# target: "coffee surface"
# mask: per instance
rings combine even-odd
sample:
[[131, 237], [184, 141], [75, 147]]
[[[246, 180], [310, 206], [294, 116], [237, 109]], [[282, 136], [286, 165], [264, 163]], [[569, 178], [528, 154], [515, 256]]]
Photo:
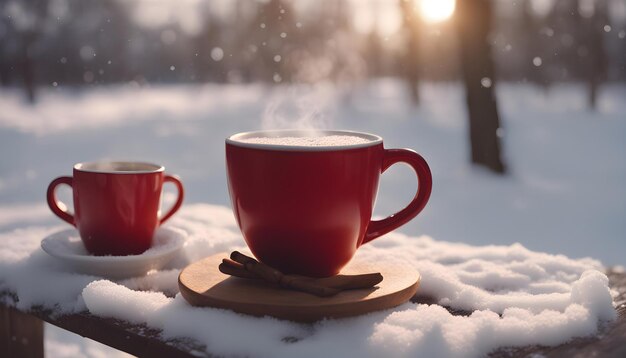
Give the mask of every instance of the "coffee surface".
[[371, 142], [371, 140], [356, 136], [342, 135], [330, 135], [328, 136], [294, 137], [256, 137], [241, 139], [237, 140], [244, 143], [275, 145], [288, 146], [307, 146], [314, 147], [337, 146], [345, 146], [363, 144]]

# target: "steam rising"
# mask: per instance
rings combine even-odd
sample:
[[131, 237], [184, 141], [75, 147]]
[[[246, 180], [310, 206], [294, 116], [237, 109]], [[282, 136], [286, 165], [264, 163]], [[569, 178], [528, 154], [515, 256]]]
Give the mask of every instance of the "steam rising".
[[336, 91], [332, 85], [326, 84], [317, 84], [315, 85], [298, 85], [292, 86], [287, 89], [278, 87], [274, 89], [268, 104], [264, 112], [262, 120], [262, 128], [265, 130], [278, 129], [295, 129], [312, 131], [332, 128], [332, 120], [336, 107], [335, 95]]

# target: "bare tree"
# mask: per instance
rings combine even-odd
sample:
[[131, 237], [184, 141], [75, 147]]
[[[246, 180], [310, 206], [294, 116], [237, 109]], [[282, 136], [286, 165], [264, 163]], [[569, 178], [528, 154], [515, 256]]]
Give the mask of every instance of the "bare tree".
[[521, 7], [521, 25], [519, 31], [524, 35], [522, 44], [523, 48], [524, 66], [523, 71], [526, 78], [532, 83], [542, 85], [545, 89], [547, 86], [547, 79], [543, 70], [544, 67], [535, 65], [536, 58], [543, 54], [543, 50], [539, 35], [542, 23], [537, 17], [532, 8], [531, 0], [525, 0]]
[[407, 81], [412, 101], [415, 105], [419, 104], [419, 70], [420, 66], [419, 55], [419, 46], [420, 30], [421, 26], [420, 17], [416, 15], [413, 0], [399, 0], [400, 9], [403, 16], [403, 30], [405, 37], [405, 50], [403, 62], [406, 81]]
[[35, 45], [43, 31], [44, 23], [48, 13], [48, 0], [23, 0], [25, 1], [4, 4], [4, 9], [13, 15], [13, 26], [17, 33], [21, 47], [18, 56], [16, 66], [21, 75], [27, 99], [30, 103], [34, 103], [35, 99], [35, 88], [36, 84], [35, 77]]
[[[11, 41], [16, 41], [11, 39], [15, 36], [9, 16], [0, 16], [0, 86], [7, 87], [11, 81], [11, 76], [12, 58], [9, 49]], [[0, 12], [5, 12], [8, 1], [6, 0], [0, 0]]]
[[592, 3], [593, 8], [592, 13], [584, 18], [584, 23], [586, 30], [583, 35], [584, 37], [583, 41], [586, 51], [583, 52], [586, 56], [587, 63], [585, 75], [589, 90], [588, 95], [588, 105], [590, 109], [595, 109], [597, 105], [597, 99], [598, 87], [606, 78], [608, 70], [608, 62], [606, 50], [604, 42], [604, 28], [608, 23], [608, 11], [606, 1], [599, 0]]
[[465, 0], [457, 2], [457, 8], [455, 19], [459, 41], [459, 47], [461, 60], [462, 74], [465, 86], [469, 118], [471, 150], [471, 158], [473, 163], [485, 166], [496, 173], [505, 173], [505, 167], [501, 159], [500, 141], [498, 136], [500, 127], [499, 118], [494, 89], [495, 85], [494, 66], [488, 37], [491, 27], [492, 6], [490, 0]]

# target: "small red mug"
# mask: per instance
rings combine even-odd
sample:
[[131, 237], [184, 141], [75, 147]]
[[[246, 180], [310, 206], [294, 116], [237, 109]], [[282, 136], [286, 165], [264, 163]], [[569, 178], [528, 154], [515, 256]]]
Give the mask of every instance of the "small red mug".
[[[416, 152], [406, 149], [384, 149], [382, 138], [371, 134], [347, 131], [323, 131], [307, 134], [300, 131], [281, 131], [240, 132], [226, 139], [226, 161], [229, 193], [235, 217], [250, 250], [261, 261], [284, 272], [320, 277], [336, 275], [352, 258], [358, 247], [407, 223], [424, 208], [431, 194], [432, 176], [426, 161]], [[382, 220], [372, 220], [371, 216], [377, 194], [380, 175], [392, 165], [401, 162], [408, 164], [418, 176], [418, 190], [409, 205], [397, 213]], [[362, 144], [322, 146], [277, 145], [245, 142], [249, 138], [287, 137], [300, 137], [304, 136], [355, 136], [366, 140]]]
[[[47, 202], [53, 213], [63, 220], [77, 228], [87, 251], [95, 255], [133, 255], [140, 254], [151, 247], [154, 231], [174, 214], [181, 206], [184, 195], [183, 185], [177, 177], [164, 174], [164, 167], [154, 164], [134, 162], [92, 162], [76, 164], [73, 168], [73, 175], [56, 178], [50, 184], [47, 190]], [[162, 188], [164, 182], [171, 182], [178, 188], [178, 197], [174, 205], [163, 217], [159, 219]], [[73, 191], [74, 215], [70, 214], [63, 203], [57, 201], [55, 190], [59, 184], [69, 185]]]

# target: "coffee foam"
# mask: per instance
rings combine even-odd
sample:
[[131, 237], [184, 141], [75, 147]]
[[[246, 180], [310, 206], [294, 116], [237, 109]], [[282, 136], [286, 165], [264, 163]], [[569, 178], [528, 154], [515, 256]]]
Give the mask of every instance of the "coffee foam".
[[315, 147], [338, 146], [346, 146], [364, 144], [372, 142], [371, 140], [357, 136], [341, 135], [331, 135], [327, 136], [297, 137], [292, 136], [290, 137], [261, 137], [243, 138], [238, 140], [239, 142], [255, 144], [260, 144], [286, 146], [300, 146]]

